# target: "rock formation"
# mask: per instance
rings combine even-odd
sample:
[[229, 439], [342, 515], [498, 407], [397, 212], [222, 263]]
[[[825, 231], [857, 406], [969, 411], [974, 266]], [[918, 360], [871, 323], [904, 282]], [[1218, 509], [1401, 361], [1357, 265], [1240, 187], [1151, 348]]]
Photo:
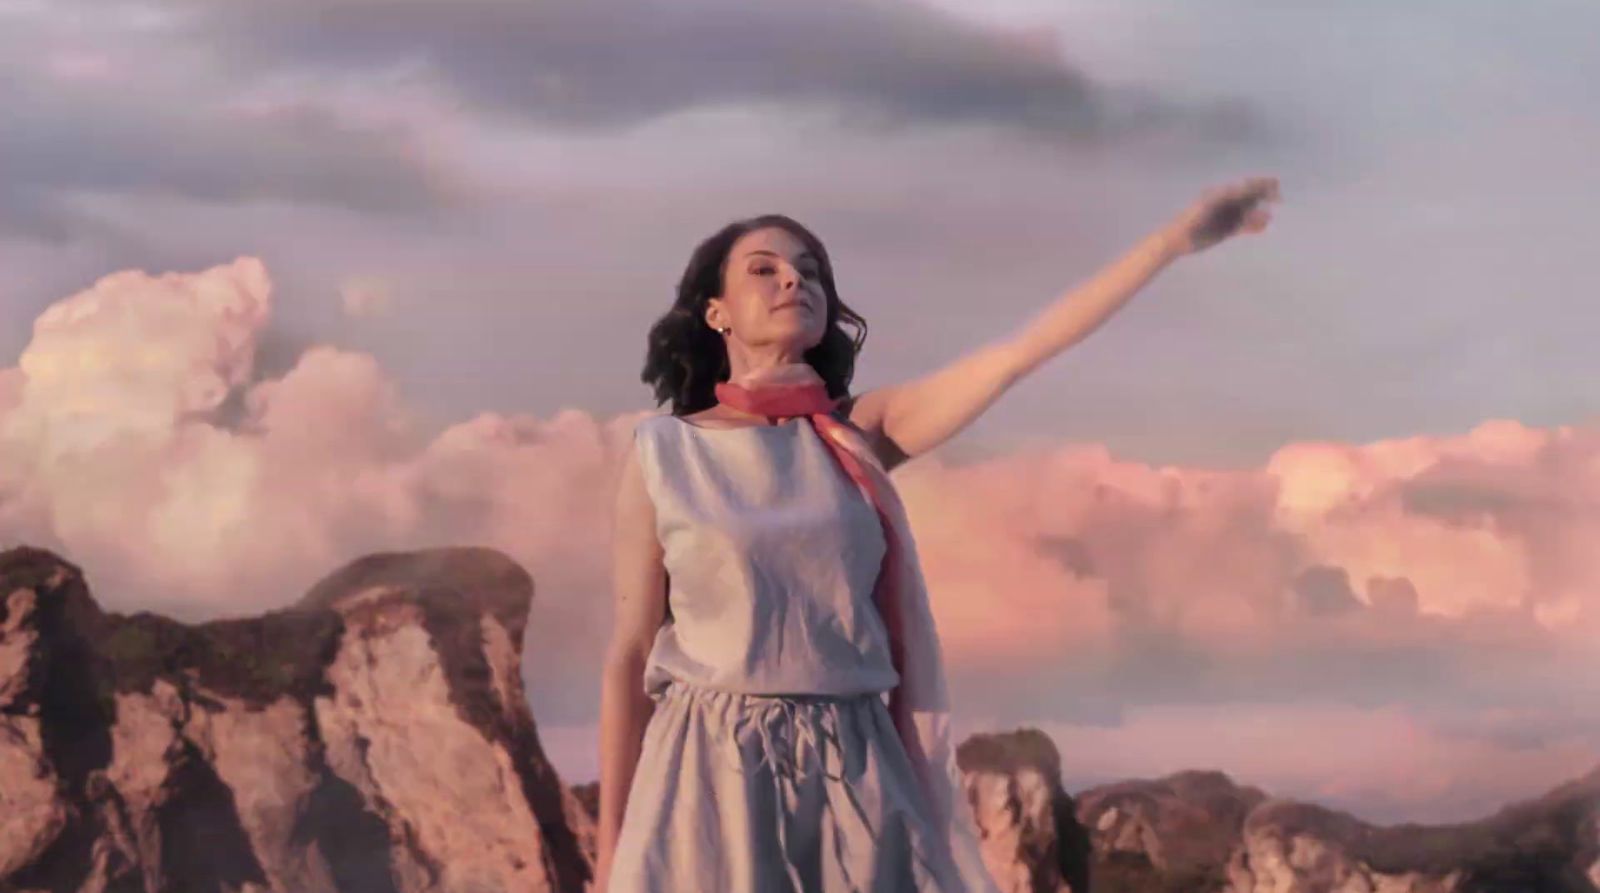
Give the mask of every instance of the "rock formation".
[[1480, 820], [1453, 824], [1378, 826], [1317, 805], [1271, 797], [1256, 788], [1238, 785], [1220, 772], [1186, 771], [1155, 780], [1127, 781], [1091, 788], [1070, 797], [1060, 787], [1057, 754], [1047, 738], [1034, 730], [976, 736], [962, 744], [958, 756], [992, 872], [1006, 893], [1089, 891], [1096, 893], [1447, 893], [1595, 893], [1600, 890], [1600, 768], [1534, 799], [1514, 804]]
[[1225, 879], [1224, 868], [1238, 845], [1245, 820], [1268, 797], [1257, 788], [1239, 786], [1221, 772], [1189, 770], [1152, 781], [1127, 781], [1093, 788], [1079, 794], [1077, 817], [1087, 830], [1095, 858], [1090, 870], [1099, 890], [1220, 890]]
[[1077, 820], [1073, 799], [1062, 788], [1059, 754], [1047, 736], [1037, 730], [1025, 729], [1009, 733], [976, 735], [958, 745], [957, 762], [982, 840], [982, 851], [986, 866], [1004, 893], [1051, 893], [1087, 890], [1090, 864], [1089, 838]]
[[[256, 617], [188, 626], [156, 615], [103, 613], [75, 566], [46, 551], [24, 547], [0, 553], [0, 891], [68, 893], [485, 893], [588, 890], [594, 856], [597, 785], [563, 786], [542, 752], [522, 687], [520, 653], [534, 588], [528, 574], [500, 552], [466, 548], [368, 556], [326, 577], [290, 608]], [[1025, 729], [970, 737], [956, 754], [989, 867], [1005, 893], [1205, 893], [1595, 893], [1600, 890], [1600, 767], [1585, 777], [1473, 823], [1379, 827], [1316, 805], [1278, 799], [1209, 771], [1098, 786], [1071, 796], [1062, 788], [1060, 756], [1046, 735]]]
[[1323, 889], [1332, 893], [1452, 893], [1456, 891], [1547, 891], [1551, 893], [1593, 893], [1600, 888], [1600, 768], [1536, 798], [1512, 805], [1478, 821], [1444, 825], [1373, 826], [1343, 813], [1291, 800], [1265, 803], [1246, 817], [1240, 841], [1225, 867], [1231, 890], [1240, 893], [1289, 893]]
[[76, 567], [45, 551], [22, 547], [0, 554], [0, 889], [24, 891], [405, 891], [581, 891], [589, 878], [589, 816], [562, 786], [540, 749], [520, 678], [521, 643], [533, 589], [529, 575], [503, 555], [486, 549], [446, 549], [366, 557], [325, 578], [292, 608], [255, 618], [186, 626], [152, 614], [114, 615], [99, 610]]

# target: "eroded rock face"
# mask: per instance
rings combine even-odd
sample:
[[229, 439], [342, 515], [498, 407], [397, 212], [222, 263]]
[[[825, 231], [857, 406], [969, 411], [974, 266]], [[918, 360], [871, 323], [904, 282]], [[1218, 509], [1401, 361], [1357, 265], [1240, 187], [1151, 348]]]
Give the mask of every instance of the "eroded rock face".
[[1070, 796], [1061, 789], [1058, 754], [1046, 735], [1025, 728], [1011, 733], [975, 735], [960, 746], [958, 759], [991, 872], [1006, 893], [1042, 891], [1160, 891], [1164, 893], [1462, 893], [1595, 893], [1600, 890], [1600, 768], [1541, 796], [1509, 806], [1484, 819], [1460, 824], [1379, 826], [1316, 805], [1275, 798], [1215, 771], [1188, 771], [1153, 780], [1131, 780], [1091, 788]]
[[583, 891], [591, 875], [593, 826], [543, 756], [522, 689], [519, 654], [533, 583], [512, 561], [491, 550], [453, 549], [365, 557], [323, 580], [294, 608], [260, 617], [188, 627], [153, 615], [107, 616], [93, 603], [78, 569], [46, 551], [23, 548], [0, 553], [0, 889], [24, 891], [286, 891], [312, 893], [343, 891]]
[[0, 743], [0, 848], [0, 878], [8, 877], [38, 858], [63, 831], [68, 818], [67, 807], [56, 798], [56, 776], [45, 753], [37, 693], [38, 661], [38, 632], [34, 625], [38, 599], [31, 590], [23, 589], [10, 593], [0, 605], [5, 617], [0, 622]]
[[1241, 830], [1248, 814], [1267, 797], [1254, 787], [1238, 786], [1222, 772], [1186, 771], [1155, 780], [1133, 780], [1093, 788], [1079, 795], [1078, 818], [1089, 831], [1095, 858], [1092, 872], [1100, 878], [1114, 878], [1135, 888], [1215, 890], [1222, 884], [1225, 864], [1241, 838]]
[[[405, 889], [553, 891], [556, 878], [538, 824], [509, 749], [466, 723], [452, 702], [446, 675], [426, 629], [419, 606], [381, 602], [348, 615], [343, 642], [328, 672], [333, 691], [314, 702], [329, 764], [339, 777], [349, 780], [386, 826], [406, 829], [411, 844], [399, 853], [406, 859], [395, 867]], [[406, 716], [405, 725], [393, 723], [394, 716]], [[485, 617], [484, 623], [498, 630], [498, 623]]]
[[1073, 800], [1061, 786], [1059, 755], [1049, 738], [1036, 730], [1026, 729], [1008, 733], [975, 735], [958, 746], [957, 763], [980, 836], [985, 865], [1003, 893], [1058, 893], [1070, 890], [1087, 890], [1089, 845], [1084, 830], [1076, 821]]
[[1349, 816], [1305, 804], [1281, 801], [1269, 803], [1249, 817], [1240, 845], [1228, 862], [1229, 890], [1244, 893], [1294, 893], [1312, 890], [1340, 893], [1442, 893], [1461, 889], [1462, 872], [1456, 867], [1435, 875], [1423, 870], [1370, 865], [1352, 844], [1370, 830]]
[[[1584, 877], [1596, 890], [1600, 892], [1600, 806], [1588, 810], [1588, 814], [1581, 820], [1578, 833], [1579, 844], [1575, 862]], [[1580, 786], [1592, 786], [1600, 789], [1600, 767], [1597, 767], [1589, 776], [1576, 782]]]
[[1317, 805], [1273, 800], [1254, 811], [1245, 824], [1244, 839], [1228, 865], [1230, 889], [1242, 893], [1321, 891], [1372, 891], [1376, 893], [1487, 893], [1518, 890], [1588, 893], [1598, 888], [1592, 867], [1600, 851], [1594, 832], [1600, 820], [1600, 769], [1538, 797], [1513, 804], [1482, 820], [1446, 825], [1375, 826]]
[[1080, 792], [1077, 818], [1090, 833], [1092, 854], [1090, 872], [1095, 889], [1214, 890], [1235, 893], [1488, 893], [1541, 890], [1556, 893], [1590, 893], [1599, 888], [1590, 874], [1600, 852], [1595, 830], [1600, 820], [1600, 770], [1539, 797], [1512, 805], [1484, 819], [1456, 824], [1379, 826], [1312, 804], [1273, 798], [1215, 772], [1185, 772], [1152, 781], [1128, 781]]

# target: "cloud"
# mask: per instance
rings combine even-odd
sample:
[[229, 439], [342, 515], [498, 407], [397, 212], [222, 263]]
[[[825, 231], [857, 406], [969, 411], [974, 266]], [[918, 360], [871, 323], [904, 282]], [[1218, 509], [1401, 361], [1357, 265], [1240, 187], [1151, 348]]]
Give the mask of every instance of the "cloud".
[[[218, 77], [231, 86], [302, 74], [337, 80], [342, 75], [407, 69], [486, 114], [568, 127], [619, 127], [690, 109], [742, 104], [820, 104], [836, 108], [855, 125], [974, 123], [1015, 127], [1029, 134], [1108, 142], [1141, 133], [1177, 131], [1195, 139], [1232, 143], [1263, 135], [1264, 123], [1242, 102], [1183, 100], [1098, 84], [1063, 56], [1061, 35], [1049, 28], [987, 26], [911, 0], [825, 0], [800, 7], [785, 3], [714, 0], [668, 4], [629, 0], [598, 5], [572, 0], [532, 4], [476, 0], [445, 5], [414, 0], [310, 2], [306, 0], [247, 6], [203, 0], [171, 0], [153, 5], [160, 28], [141, 21], [141, 32], [205, 51]], [[118, 66], [115, 58], [92, 47], [53, 53], [38, 63], [62, 80], [102, 79]]]
[[122, 433], [164, 438], [181, 418], [214, 409], [232, 388], [244, 382], [253, 360], [256, 334], [270, 313], [270, 287], [264, 266], [255, 259], [244, 258], [200, 275], [151, 276], [135, 270], [105, 276], [90, 287], [49, 307], [33, 324], [33, 338], [20, 359], [21, 401], [5, 418], [7, 436], [14, 440], [32, 440], [47, 450], [34, 456], [42, 465], [72, 453], [94, 451]]
[[95, 95], [12, 86], [4, 92], [15, 122], [0, 140], [8, 164], [0, 200], [15, 216], [8, 228], [54, 238], [75, 214], [71, 205], [49, 197], [57, 191], [167, 193], [210, 202], [238, 202], [269, 199], [338, 206], [373, 214], [423, 215], [454, 200], [448, 189], [411, 150], [407, 134], [363, 128], [339, 118], [326, 109], [303, 104], [260, 109], [228, 109], [195, 104], [187, 108], [106, 94]]
[[[957, 465], [930, 454], [898, 472], [964, 716], [991, 725], [1046, 723], [1066, 744], [1075, 773], [1153, 774], [1185, 754], [1172, 740], [1211, 742], [1188, 753], [1243, 775], [1403, 811], [1465, 808], [1518, 786], [1533, 790], [1600, 738], [1594, 641], [1600, 634], [1600, 563], [1587, 548], [1600, 495], [1600, 432], [1492, 421], [1464, 434], [1359, 444], [1289, 443], [1259, 469], [1221, 471], [1124, 462], [1099, 445], [1047, 445]], [[0, 369], [0, 546], [24, 542], [55, 548], [84, 567], [99, 599], [115, 610], [157, 609], [196, 619], [283, 606], [333, 567], [366, 552], [468, 543], [501, 548], [529, 569], [538, 585], [527, 654], [531, 696], [544, 723], [579, 727], [594, 720], [593, 674], [609, 634], [609, 533], [615, 475], [641, 411], [602, 419], [570, 406], [546, 418], [486, 411], [431, 432], [372, 355], [312, 341], [262, 367], [276, 297], [265, 263], [249, 256], [195, 273], [114, 272], [43, 310], [15, 367]], [[1325, 742], [1376, 742], [1399, 728], [1424, 745], [1374, 757], [1372, 779]], [[1212, 739], [1263, 721], [1276, 730], [1264, 745], [1229, 747]], [[1297, 743], [1322, 756], [1292, 773], [1277, 755]], [[1434, 753], [1450, 772], [1409, 783], [1409, 767], [1429, 765]]]
[[7, 107], [9, 124], [0, 134], [0, 156], [7, 160], [0, 182], [0, 233], [59, 242], [94, 230], [94, 214], [77, 201], [84, 194], [174, 195], [207, 202], [287, 201], [344, 208], [371, 214], [421, 216], [465, 202], [464, 191], [428, 153], [417, 134], [403, 126], [363, 118], [312, 96], [274, 94], [185, 38], [176, 21], [151, 23], [67, 6], [61, 9], [17, 7], [0, 11], [0, 105]]
[[[1113, 98], [1060, 56], [1056, 35], [1034, 29], [1004, 30], [977, 25], [925, 5], [897, 0], [831, 0], [807, 5], [721, 0], [668, 4], [633, 1], [600, 5], [571, 1], [538, 4], [387, 2], [378, 7], [366, 0], [330, 3], [292, 2], [246, 8], [197, 0], [172, 4], [192, 16], [190, 34], [217, 41], [261, 65], [286, 63], [342, 69], [424, 58], [442, 80], [481, 108], [572, 126], [619, 126], [687, 108], [733, 103], [818, 102], [840, 105], [883, 121], [995, 123], [1076, 136], [1106, 135], [1123, 124]], [[1246, 115], [1226, 109], [1200, 113], [1151, 101], [1145, 111], [1155, 120], [1226, 118], [1245, 127]]]
[[389, 283], [380, 277], [357, 276], [348, 278], [341, 284], [340, 291], [341, 309], [347, 317], [358, 319], [376, 317], [388, 314], [391, 309], [393, 301], [393, 292]]

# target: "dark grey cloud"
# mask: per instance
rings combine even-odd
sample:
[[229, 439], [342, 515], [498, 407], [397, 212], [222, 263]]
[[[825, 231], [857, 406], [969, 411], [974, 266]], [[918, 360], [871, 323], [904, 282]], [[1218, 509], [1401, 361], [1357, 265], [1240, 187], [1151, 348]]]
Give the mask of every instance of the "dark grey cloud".
[[0, 237], [23, 237], [51, 242], [64, 242], [79, 231], [77, 216], [62, 206], [44, 189], [35, 184], [15, 179], [9, 174], [0, 176]]
[[1293, 603], [1298, 609], [1313, 615], [1339, 614], [1359, 609], [1363, 605], [1351, 588], [1348, 573], [1344, 568], [1324, 565], [1315, 565], [1305, 569], [1296, 576], [1290, 587]]
[[152, 99], [98, 90], [54, 89], [44, 83], [0, 82], [0, 102], [7, 110], [7, 126], [0, 130], [0, 158], [5, 159], [0, 179], [0, 206], [6, 231], [52, 240], [80, 234], [81, 218], [55, 196], [75, 191], [132, 192], [223, 202], [270, 199], [336, 206], [370, 213], [418, 215], [452, 202], [450, 191], [410, 153], [406, 134], [353, 128], [322, 109], [302, 106], [249, 115], [184, 104], [181, 98]]
[[424, 61], [467, 100], [501, 113], [572, 126], [618, 126], [693, 107], [747, 102], [818, 102], [839, 108], [857, 123], [977, 122], [1012, 126], [1068, 138], [1113, 138], [1129, 129], [1187, 125], [1197, 134], [1233, 139], [1259, 126], [1242, 106], [1226, 104], [1198, 109], [1152, 96], [1122, 96], [1107, 92], [1036, 37], [978, 26], [929, 7], [904, 0], [817, 0], [807, 3], [706, 0], [683, 2], [552, 0], [530, 3], [477, 0], [443, 3], [420, 0], [301, 0], [246, 4], [205, 0], [168, 0], [195, 15], [188, 30], [192, 39], [219, 41], [239, 66], [316, 66], [339, 70]]
[[[0, 142], [0, 234], [57, 242], [94, 235], [102, 227], [70, 200], [77, 194], [133, 194], [229, 203], [263, 199], [312, 204], [378, 214], [417, 216], [463, 200], [448, 176], [419, 153], [413, 135], [398, 127], [382, 128], [351, 122], [327, 106], [306, 99], [250, 104], [237, 101], [247, 83], [215, 69], [205, 53], [170, 27], [128, 27], [127, 18], [109, 14], [102, 20], [71, 6], [37, 11], [0, 10], [0, 106], [7, 111]], [[73, 73], [74, 55], [89, 66], [87, 73]]]
[[1524, 465], [1498, 465], [1465, 459], [1445, 459], [1396, 488], [1399, 503], [1405, 510], [1464, 526], [1479, 526], [1491, 523], [1512, 526], [1543, 518], [1571, 519], [1576, 511], [1587, 509], [1580, 495], [1561, 483], [1582, 474], [1582, 455], [1571, 443], [1546, 450], [1535, 475]]
[[[904, 0], [822, 0], [807, 4], [705, 0], [683, 3], [471, 0], [296, 0], [245, 4], [190, 0], [104, 6], [96, 2], [0, 12], [0, 100], [9, 113], [0, 133], [0, 232], [53, 241], [82, 236], [94, 224], [61, 200], [72, 192], [135, 192], [220, 202], [270, 199], [410, 217], [483, 197], [455, 184], [449, 170], [422, 149], [429, 139], [412, 124], [377, 127], [352, 120], [337, 101], [316, 95], [316, 84], [339, 85], [381, 101], [396, 69], [408, 72], [470, 122], [498, 119], [555, 128], [616, 129], [678, 111], [729, 104], [778, 104], [833, 110], [838, 127], [976, 124], [1009, 127], [1032, 137], [1069, 142], [1114, 142], [1147, 132], [1180, 133], [1186, 146], [1214, 139], [1225, 145], [1262, 134], [1262, 125], [1245, 109], [1225, 103], [1211, 108], [1103, 88], [1065, 60], [1049, 39], [989, 28]], [[111, 77], [58, 77], [52, 54], [60, 46], [112, 58]], [[239, 107], [261, 87], [284, 100], [268, 109]], [[795, 123], [797, 144], [819, 137], [812, 132]]]

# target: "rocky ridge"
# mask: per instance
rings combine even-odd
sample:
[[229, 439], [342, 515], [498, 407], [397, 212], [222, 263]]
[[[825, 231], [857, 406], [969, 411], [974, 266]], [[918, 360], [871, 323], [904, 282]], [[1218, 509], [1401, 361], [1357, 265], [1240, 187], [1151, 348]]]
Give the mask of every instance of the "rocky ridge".
[[187, 626], [153, 614], [105, 614], [92, 599], [78, 568], [47, 552], [24, 547], [0, 555], [0, 817], [0, 889], [70, 891], [524, 891], [582, 890], [590, 874], [584, 845], [590, 819], [559, 781], [541, 751], [520, 678], [520, 653], [533, 586], [525, 570], [493, 550], [450, 549], [368, 556], [327, 577], [291, 608], [257, 617]]
[[[595, 784], [564, 786], [543, 753], [522, 686], [520, 657], [535, 586], [527, 573], [499, 551], [464, 548], [370, 555], [339, 568], [284, 611], [190, 626], [150, 613], [123, 615], [100, 610], [78, 568], [48, 551], [22, 547], [0, 553], [0, 891], [390, 893], [589, 890], [594, 854]], [[1161, 891], [1253, 893], [1589, 893], [1600, 891], [1600, 770], [1472, 823], [1380, 827], [1313, 804], [1281, 799], [1207, 770], [1105, 785], [1070, 795], [1061, 786], [1061, 757], [1044, 733], [1024, 729], [973, 736], [959, 746], [957, 758], [991, 872], [1006, 893]]]

